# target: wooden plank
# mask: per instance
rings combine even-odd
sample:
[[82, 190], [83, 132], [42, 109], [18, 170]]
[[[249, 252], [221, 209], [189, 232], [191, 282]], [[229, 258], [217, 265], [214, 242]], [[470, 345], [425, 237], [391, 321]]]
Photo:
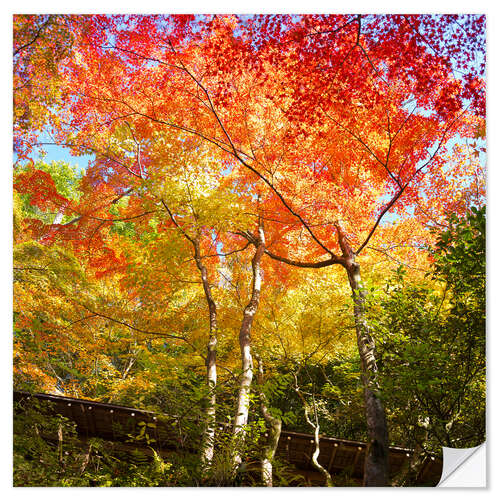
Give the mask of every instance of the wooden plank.
[[364, 449], [360, 446], [357, 447], [357, 448], [353, 462], [352, 469], [353, 469], [353, 473], [355, 472], [358, 464], [358, 462], [362, 454], [363, 450]]
[[327, 469], [330, 473], [337, 453], [337, 449], [339, 448], [339, 444], [338, 443], [334, 443], [332, 447], [332, 450], [327, 468]]
[[[86, 435], [93, 434], [101, 436], [114, 442], [125, 442], [129, 433], [136, 433], [138, 418], [142, 420], [156, 423], [154, 435], [157, 441], [156, 445], [161, 449], [172, 450], [174, 446], [178, 447], [179, 443], [172, 441], [172, 419], [176, 420], [176, 416], [168, 416], [166, 421], [161, 420], [152, 412], [132, 408], [80, 399], [43, 394], [32, 394], [14, 391], [14, 401], [35, 397], [40, 400], [49, 401], [57, 405], [56, 413], [60, 413], [74, 421], [80, 434]], [[366, 447], [366, 443], [336, 438], [320, 437], [320, 446], [322, 450], [322, 462], [328, 463], [327, 471], [338, 471], [351, 467], [357, 467]], [[279, 453], [290, 462], [300, 468], [304, 467], [312, 469], [312, 453], [314, 449], [313, 435], [284, 430], [281, 435], [278, 448]], [[409, 459], [405, 456], [412, 450], [400, 447], [391, 446], [389, 450], [390, 474], [394, 473], [401, 469], [402, 463]], [[430, 482], [435, 478], [439, 481], [441, 460], [431, 457], [435, 460], [427, 459], [419, 477], [420, 482]], [[362, 472], [354, 471], [358, 476]], [[92, 405], [92, 409], [87, 408]]]

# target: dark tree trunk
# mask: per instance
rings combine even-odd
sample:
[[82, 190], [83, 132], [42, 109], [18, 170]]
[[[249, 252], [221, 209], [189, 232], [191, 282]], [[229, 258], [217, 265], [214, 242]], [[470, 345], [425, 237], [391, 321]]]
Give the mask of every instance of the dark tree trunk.
[[354, 317], [358, 349], [360, 357], [362, 374], [361, 375], [364, 391], [365, 413], [367, 428], [368, 440], [365, 461], [363, 486], [388, 486], [388, 435], [385, 411], [383, 404], [378, 395], [378, 371], [375, 353], [375, 343], [372, 336], [371, 329], [366, 318], [366, 294], [361, 277], [360, 267], [355, 259], [355, 255], [340, 228], [337, 227], [340, 246], [343, 254], [344, 261], [343, 265], [346, 270], [353, 295], [354, 307]]

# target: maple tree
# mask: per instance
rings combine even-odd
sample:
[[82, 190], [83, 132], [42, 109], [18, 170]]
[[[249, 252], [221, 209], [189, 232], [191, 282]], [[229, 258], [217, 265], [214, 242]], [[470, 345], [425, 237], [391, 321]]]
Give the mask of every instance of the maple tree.
[[37, 140], [38, 135], [51, 120], [58, 120], [57, 113], [61, 97], [61, 76], [58, 64], [71, 54], [73, 35], [65, 16], [53, 15], [16, 15], [13, 19], [13, 71], [13, 120], [14, 150], [20, 159], [30, 155]]
[[[206, 426], [201, 453], [204, 463], [211, 464], [215, 434], [217, 370], [216, 352], [220, 328], [239, 329], [241, 374], [232, 434], [245, 434], [253, 375], [252, 342], [260, 349], [261, 328], [255, 312], [273, 310], [272, 293], [260, 289], [262, 278], [284, 293], [300, 290], [290, 301], [292, 311], [307, 298], [301, 290], [325, 280], [324, 296], [337, 305], [336, 288], [347, 291], [337, 265], [344, 269], [353, 301], [352, 317], [360, 359], [368, 442], [364, 485], [388, 485], [388, 434], [375, 349], [377, 343], [367, 313], [368, 283], [379, 287], [389, 267], [404, 263], [415, 273], [430, 265], [426, 248], [435, 241], [427, 226], [442, 224], [449, 212], [464, 213], [484, 198], [481, 150], [484, 133], [484, 17], [441, 15], [342, 15], [288, 16], [20, 16], [15, 18], [15, 142], [19, 158], [27, 157], [48, 123], [55, 143], [66, 146], [75, 154], [92, 154], [95, 158], [79, 182], [80, 196], [74, 199], [55, 185], [50, 172], [30, 167], [16, 175], [15, 188], [39, 210], [57, 214], [53, 220], [34, 218], [29, 223], [30, 236], [49, 248], [65, 247], [85, 270], [87, 280], [80, 298], [68, 298], [81, 315], [70, 320], [107, 321], [145, 337], [155, 334], [179, 343], [198, 344], [199, 336], [165, 332], [165, 320], [193, 315], [184, 298], [204, 296], [204, 309], [209, 319], [205, 339], [206, 384]], [[234, 300], [223, 287], [234, 287], [243, 318], [237, 327], [230, 315]], [[47, 96], [27, 84], [35, 69], [41, 72], [41, 83], [55, 90]], [[116, 294], [94, 291], [102, 281]], [[262, 410], [267, 422], [273, 424], [263, 398]], [[185, 258], [194, 260], [195, 267], [185, 266]], [[282, 347], [290, 336], [279, 334]], [[239, 276], [247, 278], [246, 285], [239, 285]], [[342, 332], [343, 324], [330, 327]], [[235, 465], [242, 461], [236, 450]], [[224, 279], [224, 266], [231, 270]], [[217, 283], [218, 275], [228, 284]]]

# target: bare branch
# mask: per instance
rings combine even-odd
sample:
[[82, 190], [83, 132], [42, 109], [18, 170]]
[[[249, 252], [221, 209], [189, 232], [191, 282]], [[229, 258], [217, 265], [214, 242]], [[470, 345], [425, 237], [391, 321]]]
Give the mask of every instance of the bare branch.
[[13, 55], [14, 57], [19, 53], [27, 48], [37, 41], [41, 34], [43, 29], [49, 24], [52, 19], [53, 15], [49, 15], [46, 21], [40, 26], [32, 40], [23, 45], [22, 46], [15, 50]]
[[[158, 332], [146, 330], [136, 327], [126, 322], [117, 319], [107, 315], [103, 313], [99, 313], [94, 311], [84, 304], [77, 302], [79, 305], [88, 311], [94, 316], [100, 317], [121, 325], [127, 327], [131, 329], [147, 335], [156, 335], [156, 336], [181, 340], [189, 344], [188, 340], [184, 337], [176, 335], [163, 332]], [[91, 318], [89, 317], [83, 319]]]

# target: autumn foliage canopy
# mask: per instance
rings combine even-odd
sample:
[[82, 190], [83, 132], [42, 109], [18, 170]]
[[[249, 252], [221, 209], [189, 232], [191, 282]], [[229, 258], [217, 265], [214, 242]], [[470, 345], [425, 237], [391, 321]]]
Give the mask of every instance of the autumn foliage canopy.
[[[423, 283], [435, 260], [436, 229], [448, 227], [450, 214], [466, 217], [472, 207], [484, 206], [485, 74], [485, 17], [473, 15], [315, 15], [14, 15], [14, 65], [15, 239], [15, 369], [19, 380], [37, 389], [89, 397], [127, 400], [144, 391], [154, 393], [163, 378], [175, 379], [174, 364], [201, 374], [206, 363], [210, 390], [236, 369], [247, 343], [277, 374], [294, 363], [340, 363], [357, 351], [367, 423], [373, 463], [365, 465], [365, 484], [388, 484], [387, 464], [375, 461], [377, 448], [388, 449], [387, 432], [379, 429], [387, 417], [391, 429], [391, 408], [384, 409], [377, 388], [384, 369], [376, 364], [375, 345], [379, 342], [370, 326], [370, 301], [395, 269], [403, 265], [413, 283]], [[67, 170], [39, 159], [41, 149], [90, 158], [85, 170]], [[219, 382], [209, 368], [218, 342]], [[242, 376], [239, 397], [246, 395]]]

